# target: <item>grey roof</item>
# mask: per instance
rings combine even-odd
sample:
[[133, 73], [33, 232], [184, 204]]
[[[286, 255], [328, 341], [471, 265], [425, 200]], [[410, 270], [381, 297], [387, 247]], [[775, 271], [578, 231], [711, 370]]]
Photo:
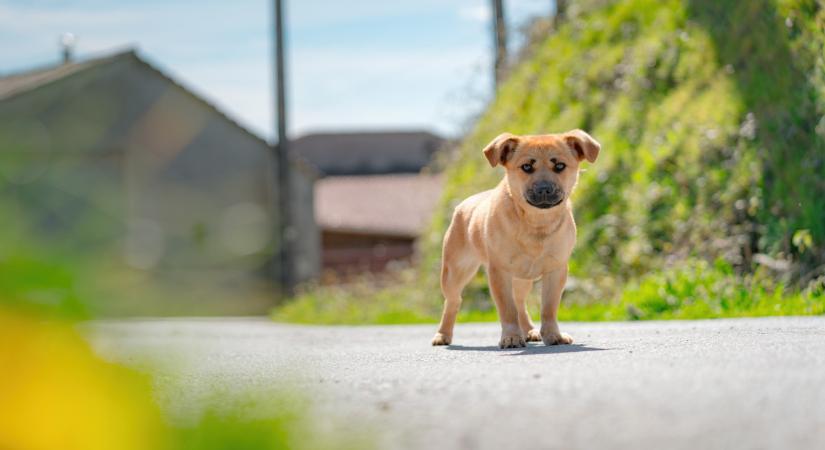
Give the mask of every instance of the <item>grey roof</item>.
[[31, 70], [24, 72], [0, 76], [0, 100], [24, 93], [68, 76], [88, 68], [117, 58], [123, 54], [117, 54], [108, 57], [91, 60], [78, 63], [71, 63]]
[[0, 102], [27, 93], [44, 86], [59, 82], [87, 70], [100, 67], [126, 59], [132, 59], [141, 65], [165, 79], [205, 106], [211, 109], [243, 131], [269, 147], [270, 143], [239, 123], [220, 109], [179, 82], [140, 56], [135, 49], [129, 48], [125, 50], [100, 57], [74, 62], [62, 63], [48, 67], [17, 73], [5, 75], [0, 75]]
[[323, 175], [362, 175], [396, 173], [416, 173], [429, 164], [433, 155], [444, 143], [443, 139], [429, 132], [423, 131], [390, 131], [384, 132], [319, 133], [303, 136], [290, 143], [292, 155], [301, 157], [317, 168]]

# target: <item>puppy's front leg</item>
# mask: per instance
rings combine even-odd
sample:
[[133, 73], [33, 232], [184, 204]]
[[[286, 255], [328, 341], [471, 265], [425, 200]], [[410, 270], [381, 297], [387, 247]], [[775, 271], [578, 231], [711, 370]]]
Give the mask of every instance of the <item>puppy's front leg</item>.
[[545, 274], [542, 279], [542, 285], [541, 294], [542, 298], [541, 313], [541, 327], [540, 332], [543, 342], [547, 345], [570, 344], [574, 341], [569, 335], [560, 331], [557, 319], [558, 310], [568, 271], [566, 264], [564, 267], [555, 271]]
[[518, 315], [513, 296], [512, 276], [508, 273], [501, 271], [492, 265], [487, 268], [489, 282], [491, 293], [499, 313], [502, 327], [502, 332], [499, 344], [501, 348], [509, 348], [526, 347], [526, 342], [518, 323]]
[[526, 303], [527, 297], [533, 285], [533, 280], [518, 279], [514, 278], [512, 281], [513, 285], [513, 291], [514, 301], [517, 309], [519, 325], [525, 335], [527, 341], [541, 341], [540, 331], [535, 328], [528, 312]]

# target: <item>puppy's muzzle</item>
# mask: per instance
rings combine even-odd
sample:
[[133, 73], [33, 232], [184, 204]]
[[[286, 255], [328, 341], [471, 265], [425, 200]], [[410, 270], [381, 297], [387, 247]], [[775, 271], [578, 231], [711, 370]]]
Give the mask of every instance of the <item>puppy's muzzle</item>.
[[528, 203], [533, 206], [542, 209], [547, 209], [556, 206], [562, 202], [565, 196], [562, 188], [558, 184], [547, 181], [540, 181], [533, 184], [525, 193], [525, 198]]

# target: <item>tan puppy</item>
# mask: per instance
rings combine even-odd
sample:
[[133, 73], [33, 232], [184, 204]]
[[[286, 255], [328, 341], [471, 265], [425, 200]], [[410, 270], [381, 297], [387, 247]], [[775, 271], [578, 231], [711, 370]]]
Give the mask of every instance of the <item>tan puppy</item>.
[[[584, 131], [574, 130], [567, 133], [529, 136], [520, 136], [504, 133], [493, 140], [483, 151], [491, 166], [502, 165], [506, 171], [504, 179], [493, 189], [471, 196], [458, 205], [444, 239], [442, 263], [441, 284], [445, 302], [440, 326], [432, 342], [433, 346], [451, 344], [456, 317], [460, 307], [462, 290], [483, 263], [486, 269], [491, 293], [500, 316], [502, 332], [499, 344], [501, 348], [525, 347], [527, 341], [543, 341], [546, 345], [569, 344], [574, 340], [558, 328], [557, 313], [568, 270], [568, 261], [575, 243], [576, 230], [569, 198], [577, 182], [580, 161], [595, 162], [600, 150], [600, 144]], [[541, 330], [536, 330], [526, 310], [526, 297], [537, 279], [542, 280], [541, 301]]]

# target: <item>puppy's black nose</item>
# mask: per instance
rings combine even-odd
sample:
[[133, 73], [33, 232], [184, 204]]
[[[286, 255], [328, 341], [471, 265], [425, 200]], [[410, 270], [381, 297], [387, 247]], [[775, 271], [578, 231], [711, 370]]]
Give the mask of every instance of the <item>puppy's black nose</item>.
[[554, 195], [557, 189], [555, 185], [551, 183], [547, 182], [539, 182], [534, 185], [534, 190], [536, 194], [543, 197], [548, 196]]
[[536, 181], [526, 193], [525, 197], [530, 204], [539, 208], [548, 208], [558, 204], [564, 199], [564, 193], [561, 187], [557, 184], [547, 181]]

